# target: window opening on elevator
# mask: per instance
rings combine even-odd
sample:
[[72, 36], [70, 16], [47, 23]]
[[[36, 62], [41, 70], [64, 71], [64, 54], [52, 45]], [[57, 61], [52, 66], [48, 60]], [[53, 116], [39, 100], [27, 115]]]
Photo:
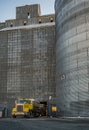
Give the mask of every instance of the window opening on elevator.
[[42, 23], [41, 19], [39, 19], [39, 23]]
[[50, 21], [51, 22], [53, 22], [53, 18], [51, 16]]
[[10, 26], [11, 27], [13, 27], [13, 23], [11, 21]]
[[28, 11], [27, 16], [28, 14], [28, 19], [30, 19], [30, 15]]
[[28, 24], [27, 23], [27, 21], [24, 21], [24, 25]]

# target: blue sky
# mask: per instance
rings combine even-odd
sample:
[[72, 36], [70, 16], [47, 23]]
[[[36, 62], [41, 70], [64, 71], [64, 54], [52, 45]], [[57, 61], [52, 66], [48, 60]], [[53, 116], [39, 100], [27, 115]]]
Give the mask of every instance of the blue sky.
[[37, 4], [37, 3], [41, 5], [41, 13], [42, 15], [54, 13], [54, 4], [55, 0], [0, 0], [0, 22], [4, 22], [5, 20], [14, 19], [15, 19], [16, 15], [16, 7], [20, 6], [33, 4]]

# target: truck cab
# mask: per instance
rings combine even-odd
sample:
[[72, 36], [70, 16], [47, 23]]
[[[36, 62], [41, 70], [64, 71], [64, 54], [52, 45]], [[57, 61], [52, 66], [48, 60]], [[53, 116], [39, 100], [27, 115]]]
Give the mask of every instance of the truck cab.
[[19, 100], [15, 102], [15, 106], [16, 107], [12, 108], [12, 116], [14, 117], [19, 116], [23, 115], [21, 116], [31, 116], [31, 114], [34, 108], [34, 99], [19, 99]]

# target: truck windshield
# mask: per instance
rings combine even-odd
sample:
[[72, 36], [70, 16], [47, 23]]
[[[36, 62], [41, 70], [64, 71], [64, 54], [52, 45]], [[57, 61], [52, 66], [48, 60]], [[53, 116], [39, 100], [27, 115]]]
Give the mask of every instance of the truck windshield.
[[29, 100], [19, 100], [19, 103], [24, 104], [30, 103], [29, 104], [32, 102]]

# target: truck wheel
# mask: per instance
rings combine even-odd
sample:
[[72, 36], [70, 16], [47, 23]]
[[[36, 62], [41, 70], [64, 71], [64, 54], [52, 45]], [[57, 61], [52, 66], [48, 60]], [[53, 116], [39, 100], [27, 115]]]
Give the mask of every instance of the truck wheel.
[[14, 115], [11, 117], [16, 118], [16, 115]]
[[29, 111], [29, 117], [33, 117], [33, 112], [31, 111]]
[[24, 115], [24, 118], [28, 117], [26, 116], [28, 115]]

